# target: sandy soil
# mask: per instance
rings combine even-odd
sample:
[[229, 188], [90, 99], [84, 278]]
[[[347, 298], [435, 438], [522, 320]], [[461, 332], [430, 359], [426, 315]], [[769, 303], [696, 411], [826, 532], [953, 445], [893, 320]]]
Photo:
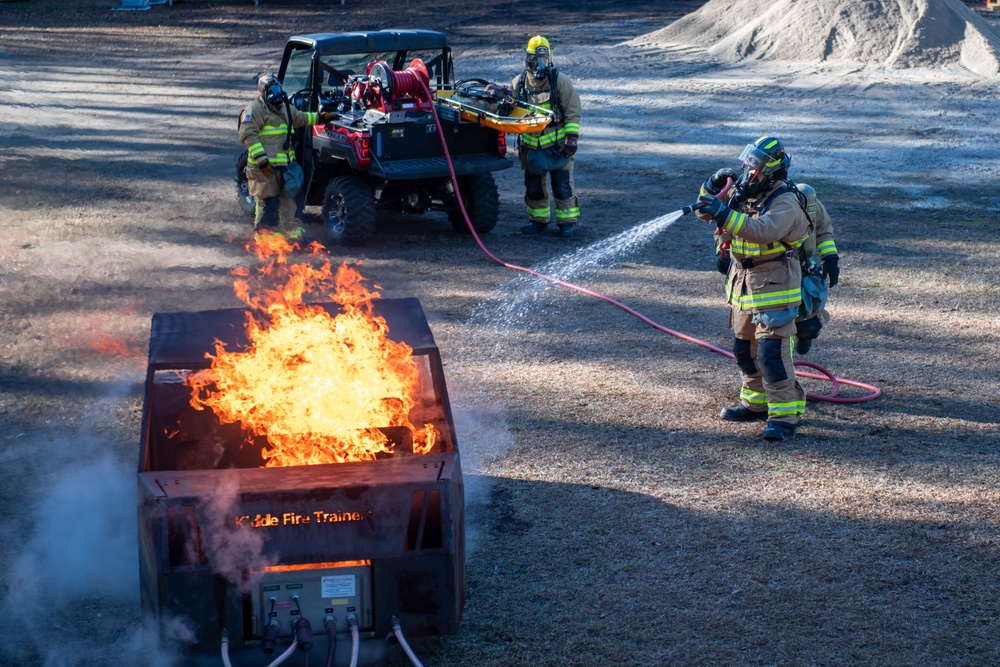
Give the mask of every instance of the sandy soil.
[[[998, 432], [1000, 289], [995, 248], [1000, 168], [999, 80], [957, 68], [881, 69], [842, 62], [770, 61], [720, 62], [698, 45], [623, 44], [660, 29], [703, 2], [554, 2], [529, 15], [523, 3], [349, 1], [345, 7], [291, 2], [185, 2], [144, 12], [114, 12], [94, 1], [0, 3], [0, 159], [4, 184], [0, 196], [0, 601], [4, 606], [0, 665], [184, 664], [169, 654], [154, 654], [141, 631], [135, 554], [134, 481], [145, 352], [152, 312], [237, 307], [229, 271], [254, 261], [244, 248], [251, 228], [234, 200], [235, 119], [261, 70], [276, 67], [285, 35], [300, 32], [398, 26], [444, 29], [450, 34], [460, 75], [506, 81], [519, 69], [524, 39], [540, 31], [552, 38], [558, 66], [578, 85], [585, 111], [577, 173], [583, 219], [574, 239], [523, 238], [522, 184], [517, 169], [500, 172], [501, 223], [484, 241], [502, 259], [525, 266], [553, 261], [690, 203], [707, 174], [735, 162], [744, 144], [762, 134], [779, 135], [793, 156], [792, 178], [815, 186], [836, 223], [843, 278], [831, 297], [832, 322], [808, 357], [840, 376], [880, 386], [885, 396], [862, 404], [811, 403], [804, 428], [789, 443], [766, 444], [755, 427], [721, 423], [717, 410], [734, 401], [738, 383], [733, 362], [649, 327], [604, 303], [523, 281], [485, 259], [468, 237], [454, 234], [444, 216], [384, 216], [372, 246], [358, 251], [331, 248], [333, 261], [356, 261], [386, 296], [418, 296], [444, 355], [469, 479], [468, 604], [461, 635], [420, 646], [426, 665], [775, 664], [979, 665], [1000, 663]], [[686, 217], [643, 245], [571, 276], [673, 329], [729, 348], [720, 276], [713, 270], [710, 228]]]

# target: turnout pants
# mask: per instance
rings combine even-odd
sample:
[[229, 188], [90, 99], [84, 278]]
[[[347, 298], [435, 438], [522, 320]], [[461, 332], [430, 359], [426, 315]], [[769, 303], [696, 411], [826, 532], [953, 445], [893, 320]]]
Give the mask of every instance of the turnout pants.
[[538, 224], [549, 224], [551, 212], [550, 198], [547, 179], [551, 180], [552, 199], [555, 203], [555, 217], [558, 225], [573, 224], [578, 223], [579, 214], [578, 201], [574, 191], [573, 170], [574, 159], [570, 159], [566, 166], [562, 169], [541, 174], [533, 174], [528, 172], [523, 150], [520, 155], [521, 164], [524, 169], [525, 195], [524, 200], [529, 221]]
[[295, 200], [287, 197], [283, 194], [284, 180], [282, 174], [284, 169], [278, 166], [270, 177], [264, 176], [253, 162], [249, 162], [245, 170], [248, 181], [248, 192], [255, 198], [255, 228], [265, 227], [269, 228], [286, 227], [295, 216], [297, 207]]
[[793, 358], [795, 323], [791, 322], [781, 327], [775, 328], [753, 323], [753, 312], [731, 309], [730, 321], [734, 334], [734, 355], [742, 376], [740, 401], [743, 406], [756, 411], [767, 411], [769, 421], [798, 424], [805, 410], [805, 391], [795, 377]]

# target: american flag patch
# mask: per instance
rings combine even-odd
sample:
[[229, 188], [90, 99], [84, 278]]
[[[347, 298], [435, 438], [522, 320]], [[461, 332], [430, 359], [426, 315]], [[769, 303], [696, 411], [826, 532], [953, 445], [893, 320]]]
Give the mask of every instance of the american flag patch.
[[242, 117], [242, 121], [250, 121], [252, 117], [252, 115], [250, 112], [246, 112]]

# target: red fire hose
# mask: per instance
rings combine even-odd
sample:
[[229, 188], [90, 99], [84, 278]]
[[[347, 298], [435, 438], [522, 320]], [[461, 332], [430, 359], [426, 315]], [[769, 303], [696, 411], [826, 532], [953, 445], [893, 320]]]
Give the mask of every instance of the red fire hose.
[[[436, 109], [433, 104], [431, 106], [460, 209], [467, 225], [475, 241], [485, 255], [498, 264], [507, 268], [526, 273], [612, 304], [654, 328], [733, 359], [734, 354], [702, 340], [686, 335], [663, 326], [629, 307], [607, 296], [568, 282], [560, 280], [531, 269], [503, 261], [486, 248], [473, 226], [465, 208], [450, 155]], [[869, 384], [837, 377], [818, 364], [805, 361], [794, 361], [795, 366], [806, 366], [822, 373], [796, 372], [799, 377], [831, 381], [832, 387], [830, 394], [806, 394], [808, 400], [850, 404], [868, 401], [880, 397], [882, 392], [878, 387]], [[868, 395], [846, 398], [837, 396], [842, 385], [848, 385], [871, 391]], [[697, 207], [696, 205], [679, 211], [682, 215]], [[430, 90], [425, 86], [429, 99], [433, 100]]]

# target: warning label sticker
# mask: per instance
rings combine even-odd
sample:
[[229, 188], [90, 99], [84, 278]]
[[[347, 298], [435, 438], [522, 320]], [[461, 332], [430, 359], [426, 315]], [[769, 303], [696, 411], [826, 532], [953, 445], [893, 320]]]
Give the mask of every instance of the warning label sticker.
[[345, 597], [352, 597], [356, 595], [356, 577], [353, 575], [339, 575], [335, 576], [323, 576], [321, 579], [322, 597], [328, 598]]

